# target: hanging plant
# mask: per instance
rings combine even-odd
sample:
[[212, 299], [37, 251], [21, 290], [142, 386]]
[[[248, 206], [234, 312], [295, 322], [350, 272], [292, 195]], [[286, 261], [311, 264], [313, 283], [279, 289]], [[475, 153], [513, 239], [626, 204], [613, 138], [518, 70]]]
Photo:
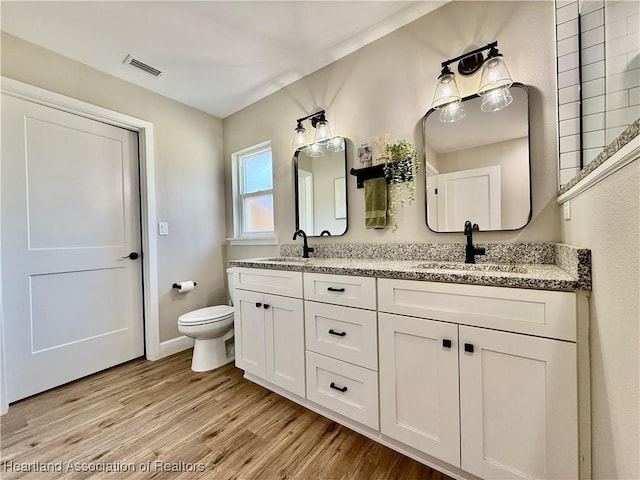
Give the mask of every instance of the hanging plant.
[[385, 150], [388, 162], [384, 164], [384, 173], [389, 182], [388, 190], [389, 198], [387, 212], [390, 220], [392, 231], [395, 232], [398, 228], [397, 219], [398, 209], [414, 202], [416, 185], [415, 183], [420, 166], [417, 157], [417, 153], [413, 144], [405, 140], [398, 140], [397, 142], [385, 145]]

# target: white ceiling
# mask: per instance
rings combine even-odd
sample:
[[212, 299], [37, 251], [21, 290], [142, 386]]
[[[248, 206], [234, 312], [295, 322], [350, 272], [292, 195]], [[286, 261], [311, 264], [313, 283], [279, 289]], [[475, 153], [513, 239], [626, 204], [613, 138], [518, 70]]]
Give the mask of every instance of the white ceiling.
[[[147, 89], [223, 118], [435, 9], [447, 1], [163, 1], [159, 2], [133, 1], [12, 2], [3, 0], [1, 4], [1, 27], [4, 31]], [[162, 75], [156, 78], [122, 62], [129, 54], [162, 71]]]

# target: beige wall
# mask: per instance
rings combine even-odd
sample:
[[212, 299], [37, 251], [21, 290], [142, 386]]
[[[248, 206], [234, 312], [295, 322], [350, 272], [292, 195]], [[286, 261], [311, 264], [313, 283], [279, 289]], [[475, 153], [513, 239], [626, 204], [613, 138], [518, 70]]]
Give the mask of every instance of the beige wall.
[[593, 479], [640, 479], [640, 235], [640, 160], [636, 160], [571, 201], [571, 220], [561, 222], [562, 242], [591, 249], [592, 261], [593, 290], [590, 299], [590, 329], [592, 410]]
[[[289, 243], [295, 227], [291, 140], [295, 119], [313, 111], [314, 107], [324, 107], [333, 132], [351, 139], [348, 155], [352, 166], [355, 146], [365, 142], [372, 143], [375, 135], [381, 136], [389, 129], [393, 139], [408, 139], [419, 145], [422, 141], [422, 118], [429, 108], [442, 61], [458, 55], [473, 46], [481, 46], [496, 39], [514, 79], [527, 85], [530, 91], [533, 192], [533, 221], [525, 229], [514, 232], [480, 233], [477, 241], [559, 241], [559, 215], [555, 198], [557, 184], [554, 2], [521, 2], [455, 2], [448, 4], [367, 46], [224, 119], [224, 155], [227, 174], [227, 228], [230, 237], [233, 231], [231, 210], [230, 153], [269, 139], [272, 143], [274, 163], [274, 198], [276, 227], [279, 243]], [[432, 234], [425, 224], [424, 181], [418, 182], [416, 205], [403, 209], [399, 217], [399, 230], [395, 232], [364, 229], [364, 189], [356, 189], [354, 176], [347, 178], [349, 227], [345, 237], [314, 239], [310, 242], [462, 242], [461, 234]], [[229, 258], [237, 258], [277, 254], [277, 247], [234, 246], [229, 249]], [[479, 73], [459, 81], [462, 95], [476, 92]]]
[[[1, 43], [1, 75], [151, 122], [154, 126], [155, 142], [156, 203], [158, 220], [169, 221], [170, 236], [158, 237], [158, 265], [160, 340], [164, 341], [178, 336], [176, 322], [179, 315], [193, 309], [226, 301], [224, 260], [225, 230], [224, 219], [220, 212], [225, 200], [222, 160], [222, 120], [116, 78], [2, 32]], [[172, 282], [195, 279], [199, 287], [185, 295], [177, 295], [171, 288]]]

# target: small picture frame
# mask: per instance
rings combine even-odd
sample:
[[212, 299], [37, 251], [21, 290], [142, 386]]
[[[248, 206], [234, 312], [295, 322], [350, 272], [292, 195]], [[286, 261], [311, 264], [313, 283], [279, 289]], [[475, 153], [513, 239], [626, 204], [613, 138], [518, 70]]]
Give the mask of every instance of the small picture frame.
[[356, 168], [362, 168], [371, 167], [373, 164], [373, 147], [365, 143], [360, 145], [357, 149], [356, 160]]

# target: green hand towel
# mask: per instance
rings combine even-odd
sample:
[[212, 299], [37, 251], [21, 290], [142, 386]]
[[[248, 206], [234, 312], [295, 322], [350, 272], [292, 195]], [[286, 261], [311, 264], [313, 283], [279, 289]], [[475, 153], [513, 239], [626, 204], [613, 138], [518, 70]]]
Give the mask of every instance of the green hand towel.
[[365, 197], [365, 227], [368, 229], [381, 229], [387, 227], [387, 185], [385, 177], [380, 177], [364, 181]]

